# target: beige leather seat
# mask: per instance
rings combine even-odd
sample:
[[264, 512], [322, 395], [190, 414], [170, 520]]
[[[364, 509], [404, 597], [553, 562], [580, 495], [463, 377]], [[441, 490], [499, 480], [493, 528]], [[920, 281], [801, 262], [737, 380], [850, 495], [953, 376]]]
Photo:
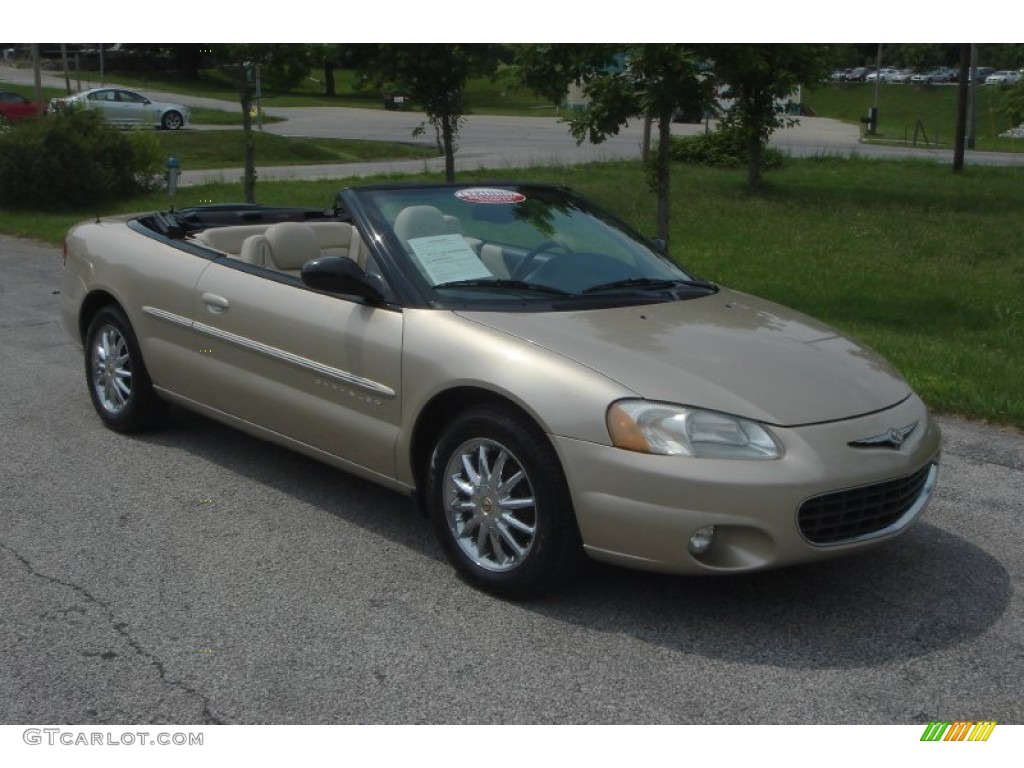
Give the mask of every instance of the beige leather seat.
[[451, 234], [453, 231], [450, 224], [439, 210], [432, 206], [418, 205], [404, 208], [397, 216], [394, 225], [394, 232], [403, 246], [409, 249], [409, 241], [417, 238]]
[[322, 256], [342, 256], [350, 258], [365, 270], [367, 261], [367, 254], [358, 231], [353, 225], [345, 222], [325, 221], [316, 221], [307, 223], [317, 236]]
[[500, 277], [508, 277], [508, 271], [501, 262], [500, 248], [495, 256], [489, 257], [480, 251], [480, 241], [463, 236], [460, 222], [456, 217], [442, 214], [438, 209], [432, 206], [421, 205], [408, 207], [399, 212], [394, 224], [394, 231], [399, 240], [409, 253], [413, 252], [408, 241], [418, 238], [452, 234], [462, 235], [468, 245], [482, 260], [492, 273]]
[[243, 242], [239, 258], [244, 262], [296, 276], [300, 274], [301, 268], [306, 262], [318, 258], [322, 255], [317, 235], [309, 225], [297, 222], [282, 222], [269, 226], [264, 235], [255, 235], [248, 238]]

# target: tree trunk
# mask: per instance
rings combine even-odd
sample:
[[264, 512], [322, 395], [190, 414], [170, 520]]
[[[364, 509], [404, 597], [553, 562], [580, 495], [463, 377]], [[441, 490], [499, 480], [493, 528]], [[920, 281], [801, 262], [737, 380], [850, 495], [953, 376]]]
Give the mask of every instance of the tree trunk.
[[664, 112], [659, 116], [658, 127], [657, 186], [658, 207], [657, 214], [657, 229], [658, 237], [663, 241], [666, 252], [669, 246], [670, 200], [671, 187], [670, 183], [671, 161], [671, 112]]
[[748, 186], [752, 188], [756, 187], [760, 184], [761, 178], [761, 159], [763, 147], [758, 132], [752, 129], [748, 129]]
[[648, 163], [650, 156], [652, 132], [653, 115], [648, 114], [644, 116], [643, 129], [643, 134], [641, 150], [641, 157], [642, 163], [646, 165]]
[[252, 102], [251, 88], [249, 83], [245, 63], [239, 65], [240, 83], [239, 87], [240, 99], [243, 116], [243, 125], [245, 152], [245, 168], [243, 182], [244, 202], [252, 204], [256, 203], [255, 194], [255, 183], [256, 179], [255, 162], [255, 150], [252, 131], [252, 120], [251, 116]]
[[445, 161], [445, 173], [446, 181], [450, 183], [455, 181], [455, 173], [454, 156], [455, 152], [454, 141], [454, 132], [451, 115], [441, 115], [441, 121], [443, 149]]
[[333, 61], [325, 61], [323, 66], [325, 89], [325, 96], [332, 97], [336, 95], [335, 72], [335, 67]]

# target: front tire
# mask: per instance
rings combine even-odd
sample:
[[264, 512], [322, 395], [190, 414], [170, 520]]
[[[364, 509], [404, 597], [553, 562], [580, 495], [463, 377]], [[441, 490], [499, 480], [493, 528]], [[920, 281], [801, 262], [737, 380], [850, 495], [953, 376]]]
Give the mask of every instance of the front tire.
[[157, 426], [167, 413], [167, 404], [156, 395], [144, 363], [138, 343], [129, 321], [119, 307], [107, 306], [98, 311], [90, 323], [85, 340], [85, 366], [88, 389], [95, 409], [106, 426], [116, 431], [126, 433], [142, 431]]
[[178, 130], [183, 126], [184, 122], [183, 116], [178, 111], [169, 111], [163, 115], [161, 123], [163, 129], [168, 130]]
[[460, 414], [443, 433], [431, 455], [427, 481], [427, 505], [434, 529], [450, 562], [474, 585], [504, 597], [524, 597], [550, 590], [566, 582], [584, 558], [569, 491], [558, 458], [546, 436], [530, 419], [509, 409], [483, 405]]

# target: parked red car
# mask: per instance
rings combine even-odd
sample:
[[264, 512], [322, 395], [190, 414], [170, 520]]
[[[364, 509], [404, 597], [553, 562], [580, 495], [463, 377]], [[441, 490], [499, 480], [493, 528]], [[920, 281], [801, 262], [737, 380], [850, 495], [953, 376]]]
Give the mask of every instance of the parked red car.
[[34, 103], [20, 94], [0, 89], [0, 121], [14, 122], [38, 115], [39, 111]]

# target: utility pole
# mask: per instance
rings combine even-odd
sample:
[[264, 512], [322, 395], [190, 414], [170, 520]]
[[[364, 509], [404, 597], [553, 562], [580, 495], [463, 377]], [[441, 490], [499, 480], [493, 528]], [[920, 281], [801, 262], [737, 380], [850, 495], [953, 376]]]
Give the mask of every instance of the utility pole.
[[977, 128], [977, 117], [978, 95], [977, 63], [978, 59], [977, 52], [977, 44], [971, 44], [971, 55], [970, 88], [968, 107], [967, 130], [966, 147], [971, 150], [975, 149]]
[[33, 66], [34, 80], [34, 100], [38, 110], [42, 113], [44, 106], [41, 78], [41, 65], [39, 44], [31, 44], [31, 54]]
[[966, 125], [969, 81], [969, 65], [971, 53], [971, 44], [960, 44], [960, 53], [957, 102], [956, 125], [953, 172], [961, 172], [964, 167]]
[[874, 100], [874, 111], [873, 120], [869, 122], [869, 132], [876, 135], [878, 128], [878, 123], [881, 75], [881, 71], [883, 44], [879, 42], [877, 52]]
[[67, 43], [62, 43], [60, 44], [65, 83], [66, 92], [69, 96], [72, 92], [71, 89], [69, 71], [69, 66], [67, 50]]

